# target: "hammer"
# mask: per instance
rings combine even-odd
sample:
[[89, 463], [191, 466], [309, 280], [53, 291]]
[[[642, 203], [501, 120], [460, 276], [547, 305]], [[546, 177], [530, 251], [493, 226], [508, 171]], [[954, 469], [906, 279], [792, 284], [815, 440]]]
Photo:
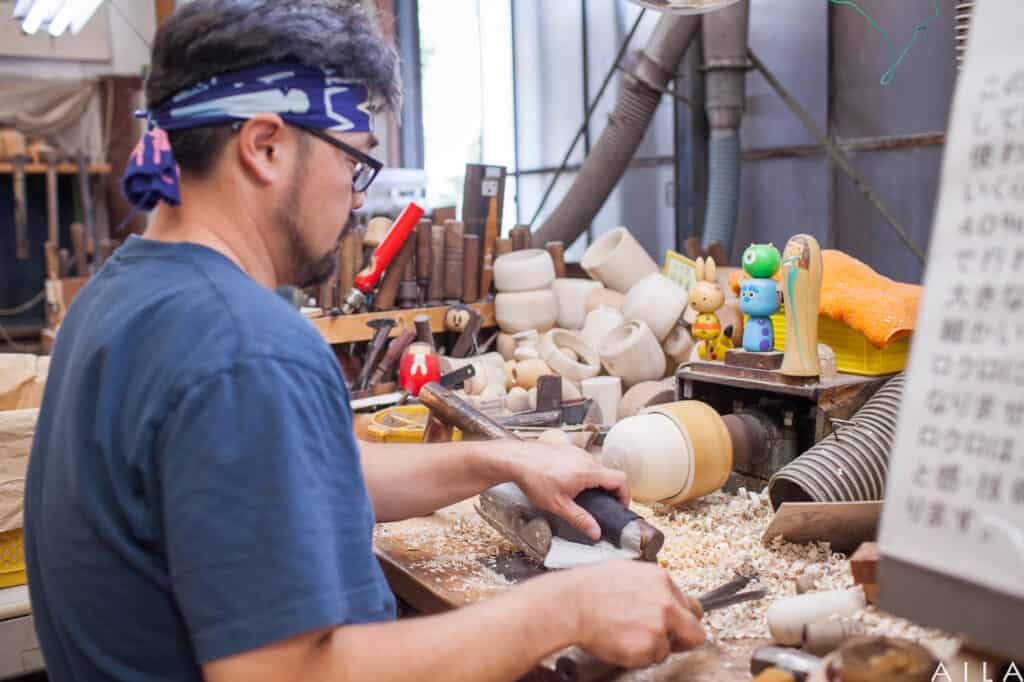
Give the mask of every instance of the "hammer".
[[[593, 516], [601, 528], [602, 538], [623, 549], [634, 551], [644, 560], [654, 561], [664, 541], [664, 536], [660, 531], [625, 506], [609, 491], [597, 487], [583, 491], [575, 497], [575, 502]], [[422, 387], [418, 396], [420, 401], [431, 410], [430, 422], [439, 422], [445, 426], [458, 428], [465, 434], [471, 434], [491, 439], [505, 439], [520, 440], [516, 434], [504, 428], [462, 400], [451, 391], [432, 381]], [[572, 541], [590, 543], [590, 539], [561, 520], [553, 520], [555, 534]], [[490, 491], [485, 491], [481, 496], [481, 502], [486, 504]], [[503, 484], [494, 490], [515, 484]]]

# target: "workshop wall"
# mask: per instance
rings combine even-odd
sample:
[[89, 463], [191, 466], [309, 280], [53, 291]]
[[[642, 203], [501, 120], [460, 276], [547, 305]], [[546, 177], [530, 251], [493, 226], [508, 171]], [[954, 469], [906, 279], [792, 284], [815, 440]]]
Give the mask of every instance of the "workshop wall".
[[[848, 152], [855, 166], [916, 242], [925, 248], [932, 221], [942, 150], [933, 137], [945, 132], [955, 75], [952, 9], [940, 2], [940, 19], [930, 23], [927, 40], [920, 41], [903, 60], [891, 85], [881, 86], [878, 79], [888, 67], [889, 53], [881, 36], [853, 9], [817, 0], [774, 2], [751, 2], [750, 46], [822, 128], [843, 142], [868, 140], [891, 147], [877, 138], [900, 137], [893, 148]], [[747, 75], [747, 108], [741, 132], [744, 152], [772, 150], [768, 157], [743, 161], [740, 215], [733, 250], [733, 261], [751, 241], [785, 242], [795, 231], [811, 232], [826, 246], [847, 250], [887, 276], [918, 283], [923, 267], [841, 170], [834, 170], [823, 152], [808, 149], [815, 141], [758, 72]], [[519, 190], [520, 222], [531, 219], [553, 174], [531, 171], [557, 168], [584, 115], [583, 42], [586, 25], [588, 91], [592, 99], [640, 9], [625, 0], [608, 3], [544, 3], [539, 0], [514, 0], [518, 157], [521, 176]], [[625, 223], [651, 252], [659, 256], [677, 244], [673, 205], [673, 102], [665, 96], [630, 169], [592, 224], [596, 235]], [[927, 0], [893, 3], [882, 0], [861, 0], [860, 6], [886, 28], [901, 51], [916, 25], [928, 17], [933, 7]], [[558, 205], [584, 156], [581, 142], [535, 223], [535, 228]], [[589, 126], [590, 142], [596, 142], [621, 89], [621, 72], [614, 77]], [[648, 11], [633, 41], [630, 51], [643, 47], [659, 15]], [[682, 235], [699, 234], [701, 215], [681, 228]], [[579, 258], [587, 240], [583, 237], [569, 250], [569, 259]]]

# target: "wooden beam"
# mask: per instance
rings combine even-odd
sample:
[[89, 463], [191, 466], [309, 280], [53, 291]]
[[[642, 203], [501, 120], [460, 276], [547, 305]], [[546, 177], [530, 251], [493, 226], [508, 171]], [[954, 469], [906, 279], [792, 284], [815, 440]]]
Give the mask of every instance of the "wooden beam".
[[[390, 332], [391, 337], [397, 336], [403, 327], [413, 327], [413, 317], [422, 314], [428, 317], [432, 332], [437, 333], [446, 331], [444, 321], [445, 314], [448, 305], [422, 308], [401, 309], [359, 314], [314, 318], [310, 320], [317, 328], [329, 344], [335, 344], [371, 340], [374, 330], [366, 324], [371, 320], [383, 318], [393, 318], [398, 322]], [[482, 317], [482, 327], [495, 327], [494, 303], [474, 303], [467, 306], [471, 309], [478, 311]]]

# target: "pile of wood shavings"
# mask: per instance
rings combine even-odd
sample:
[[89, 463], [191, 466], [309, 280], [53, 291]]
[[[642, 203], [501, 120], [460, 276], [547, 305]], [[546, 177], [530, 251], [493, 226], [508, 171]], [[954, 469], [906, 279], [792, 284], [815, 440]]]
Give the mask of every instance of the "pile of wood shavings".
[[470, 593], [482, 590], [494, 590], [513, 586], [506, 578], [493, 570], [498, 556], [513, 554], [518, 550], [476, 514], [446, 515], [444, 523], [405, 522], [396, 527], [390, 527], [386, 524], [378, 524], [375, 529], [375, 537], [382, 538], [397, 536], [412, 550], [417, 548], [431, 557], [412, 563], [414, 567], [432, 576], [436, 583], [443, 584], [449, 592]]
[[[656, 525], [665, 534], [665, 543], [659, 554], [659, 563], [668, 570], [686, 594], [699, 595], [727, 582], [738, 574], [759, 576], [759, 584], [749, 586], [766, 590], [768, 595], [765, 599], [729, 607], [707, 614], [703, 621], [708, 638], [724, 643], [728, 640], [770, 637], [765, 617], [769, 605], [777, 599], [796, 594], [794, 579], [805, 572], [815, 576], [815, 591], [845, 589], [854, 586], [849, 562], [844, 555], [831, 552], [829, 543], [794, 544], [775, 537], [767, 546], [761, 539], [774, 514], [767, 493], [755, 494], [742, 489], [735, 495], [718, 492], [674, 509], [634, 504], [633, 509]], [[903, 637], [920, 642], [947, 642], [951, 639], [939, 631], [923, 628], [869, 606], [853, 617], [861, 622], [868, 634]]]

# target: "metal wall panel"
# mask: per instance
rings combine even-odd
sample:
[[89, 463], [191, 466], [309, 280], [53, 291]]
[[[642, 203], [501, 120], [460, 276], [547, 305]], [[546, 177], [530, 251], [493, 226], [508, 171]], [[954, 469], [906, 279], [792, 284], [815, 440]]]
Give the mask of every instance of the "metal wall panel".
[[[854, 156], [853, 162], [889, 209], [904, 226], [914, 240], [926, 253], [935, 209], [941, 168], [942, 147], [875, 151]], [[900, 281], [919, 283], [924, 268], [876, 210], [843, 174], [838, 174], [836, 186], [836, 231], [838, 248], [862, 260], [882, 274]]]
[[742, 166], [740, 214], [735, 235], [731, 262], [738, 265], [741, 252], [752, 243], [773, 243], [781, 250], [788, 239], [795, 233], [808, 233], [814, 235], [823, 245], [825, 241], [827, 187], [825, 163], [822, 158], [783, 158], [746, 162]]
[[[946, 130], [955, 76], [953, 1], [939, 0], [940, 18], [929, 24], [926, 40], [919, 40], [897, 69], [894, 80], [887, 86], [880, 85], [879, 79], [889, 66], [889, 52], [881, 35], [848, 6], [831, 6], [834, 54], [835, 134], [841, 138], [903, 135], [926, 132], [940, 132]], [[933, 13], [932, 0], [859, 0], [860, 6], [888, 32], [896, 46], [897, 52], [902, 51], [916, 26]]]

